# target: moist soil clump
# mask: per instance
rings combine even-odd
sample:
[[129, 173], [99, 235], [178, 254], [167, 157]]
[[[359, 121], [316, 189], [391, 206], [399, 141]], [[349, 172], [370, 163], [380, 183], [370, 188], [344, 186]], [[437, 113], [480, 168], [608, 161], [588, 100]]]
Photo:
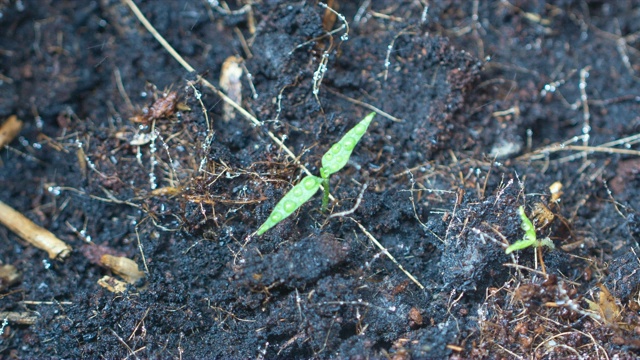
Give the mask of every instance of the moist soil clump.
[[[557, 2], [500, 1], [459, 3], [450, 1], [339, 1], [137, 2], [143, 16], [195, 71], [187, 71], [146, 28], [126, 1], [105, 1], [52, 4], [40, 1], [0, 1], [0, 135], [12, 114], [25, 122], [20, 134], [0, 151], [0, 199], [74, 248], [67, 259], [52, 259], [0, 225], [0, 358], [394, 358], [635, 358], [640, 351], [640, 291], [638, 160], [640, 46], [638, 42], [640, 2]], [[371, 110], [378, 113], [344, 169], [332, 176], [329, 211], [321, 211], [319, 194], [262, 236], [254, 234], [280, 200], [306, 173], [319, 174], [322, 155]], [[519, 206], [534, 223], [537, 239], [550, 238], [556, 248], [532, 247], [506, 255], [506, 246], [524, 237]], [[105, 255], [133, 260], [143, 279], [130, 279], [108, 266]]]

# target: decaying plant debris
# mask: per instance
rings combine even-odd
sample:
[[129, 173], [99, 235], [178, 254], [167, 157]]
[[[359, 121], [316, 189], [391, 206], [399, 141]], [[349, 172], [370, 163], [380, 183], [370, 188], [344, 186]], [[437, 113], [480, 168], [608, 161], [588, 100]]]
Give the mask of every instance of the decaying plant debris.
[[[157, 2], [104, 0], [68, 6], [34, 1], [0, 3], [0, 119], [23, 119], [24, 126], [0, 152], [0, 200], [74, 249], [64, 261], [51, 261], [49, 254], [27, 245], [5, 227], [0, 227], [0, 268], [7, 270], [0, 288], [0, 357], [214, 358], [635, 358], [640, 352], [639, 170], [639, 3], [564, 1], [556, 5], [526, 1], [334, 1], [325, 2], [229, 1]], [[371, 110], [379, 114], [344, 169], [332, 177], [329, 213], [323, 214], [311, 201], [260, 237], [252, 236], [279, 200], [300, 179], [319, 172], [322, 154]], [[540, 239], [549, 237], [556, 249], [526, 249], [505, 254], [508, 245], [523, 238], [518, 208], [522, 205]], [[126, 259], [134, 275], [120, 280], [121, 272], [104, 265], [114, 259]]]

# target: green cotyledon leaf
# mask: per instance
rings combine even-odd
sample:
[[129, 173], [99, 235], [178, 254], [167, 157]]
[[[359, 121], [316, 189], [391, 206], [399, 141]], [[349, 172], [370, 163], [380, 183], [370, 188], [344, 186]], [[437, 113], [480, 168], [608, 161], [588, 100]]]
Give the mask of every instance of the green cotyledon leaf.
[[343, 168], [347, 163], [353, 150], [362, 137], [365, 133], [369, 125], [376, 114], [374, 111], [365, 117], [356, 125], [344, 135], [340, 141], [336, 143], [323, 155], [322, 160], [321, 176], [326, 179], [332, 174], [337, 172]]
[[289, 216], [312, 197], [318, 190], [322, 182], [321, 178], [314, 176], [306, 176], [305, 178], [292, 188], [285, 195], [276, 205], [266, 221], [263, 223], [257, 231], [257, 235], [261, 235], [274, 226]]
[[524, 234], [523, 240], [527, 241], [531, 241], [531, 240], [535, 241], [537, 237], [536, 235], [535, 228], [531, 221], [527, 216], [526, 216], [523, 205], [518, 208], [518, 213], [521, 219], [521, 227], [525, 232], [525, 236]]
[[522, 250], [532, 246], [534, 247], [545, 246], [549, 247], [550, 249], [554, 249], [555, 247], [552, 241], [548, 237], [538, 241], [535, 228], [531, 221], [526, 215], [523, 206], [518, 207], [518, 213], [521, 219], [521, 227], [525, 232], [523, 239], [519, 240], [507, 247], [505, 251], [506, 255], [512, 253], [513, 251]]

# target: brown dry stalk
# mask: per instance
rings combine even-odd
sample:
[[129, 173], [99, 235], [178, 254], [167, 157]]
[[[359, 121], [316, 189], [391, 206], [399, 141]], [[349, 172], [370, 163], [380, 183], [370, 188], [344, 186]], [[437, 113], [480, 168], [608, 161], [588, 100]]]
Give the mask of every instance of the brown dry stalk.
[[0, 200], [0, 222], [23, 239], [39, 249], [46, 251], [51, 259], [64, 259], [71, 253], [72, 249], [69, 245], [59, 239], [52, 233], [36, 224], [20, 213], [4, 203]]
[[347, 96], [329, 88], [325, 89], [332, 94], [344, 99], [350, 102], [361, 106], [365, 108], [375, 112], [380, 115], [394, 122], [404, 122], [404, 120], [396, 117], [372, 105], [362, 101]]
[[248, 204], [259, 203], [266, 200], [268, 197], [261, 197], [256, 199], [240, 200], [227, 199], [223, 199], [219, 197], [213, 197], [209, 195], [185, 195], [184, 197], [190, 202], [199, 203], [203, 203], [213, 205], [217, 203], [228, 204]]
[[16, 117], [18, 116], [12, 115], [7, 120], [7, 121], [0, 125], [0, 149], [7, 145], [18, 135], [22, 128], [23, 122]]
[[108, 268], [121, 277], [126, 281], [131, 284], [135, 283], [139, 280], [145, 277], [144, 272], [140, 271], [136, 262], [132, 260], [125, 257], [119, 257], [106, 254], [100, 258], [100, 263], [104, 266]]
[[33, 325], [37, 320], [37, 316], [32, 312], [23, 311], [25, 312], [0, 312], [0, 325], [2, 322], [1, 320], [6, 320], [10, 323], [25, 325]]

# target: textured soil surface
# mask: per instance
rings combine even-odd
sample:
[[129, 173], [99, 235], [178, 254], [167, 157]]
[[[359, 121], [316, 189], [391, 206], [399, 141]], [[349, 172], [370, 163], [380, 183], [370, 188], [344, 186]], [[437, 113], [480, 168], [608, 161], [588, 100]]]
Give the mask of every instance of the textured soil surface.
[[[12, 114], [25, 121], [21, 133], [0, 152], [0, 199], [73, 247], [70, 257], [56, 261], [0, 225], [0, 265], [13, 265], [21, 275], [17, 282], [0, 278], [0, 358], [297, 358], [410, 359], [433, 358], [634, 358], [640, 356], [640, 265], [638, 245], [640, 234], [640, 1], [457, 1], [329, 0], [329, 7], [314, 1], [136, 1], [143, 15], [197, 72], [186, 71], [139, 21], [125, 1], [0, 1], [0, 127]], [[332, 176], [329, 212], [322, 213], [320, 193], [263, 236], [254, 235], [281, 197], [309, 171], [318, 175], [322, 155], [365, 115], [374, 110], [378, 113], [345, 168]], [[133, 259], [146, 276], [119, 293], [97, 282], [106, 275], [124, 281], [99, 258], [106, 253]], [[533, 221], [538, 238], [550, 237], [556, 248], [534, 247], [505, 254], [506, 247], [524, 236], [518, 209], [521, 205]], [[247, 112], [236, 111], [201, 80], [220, 87]]]

